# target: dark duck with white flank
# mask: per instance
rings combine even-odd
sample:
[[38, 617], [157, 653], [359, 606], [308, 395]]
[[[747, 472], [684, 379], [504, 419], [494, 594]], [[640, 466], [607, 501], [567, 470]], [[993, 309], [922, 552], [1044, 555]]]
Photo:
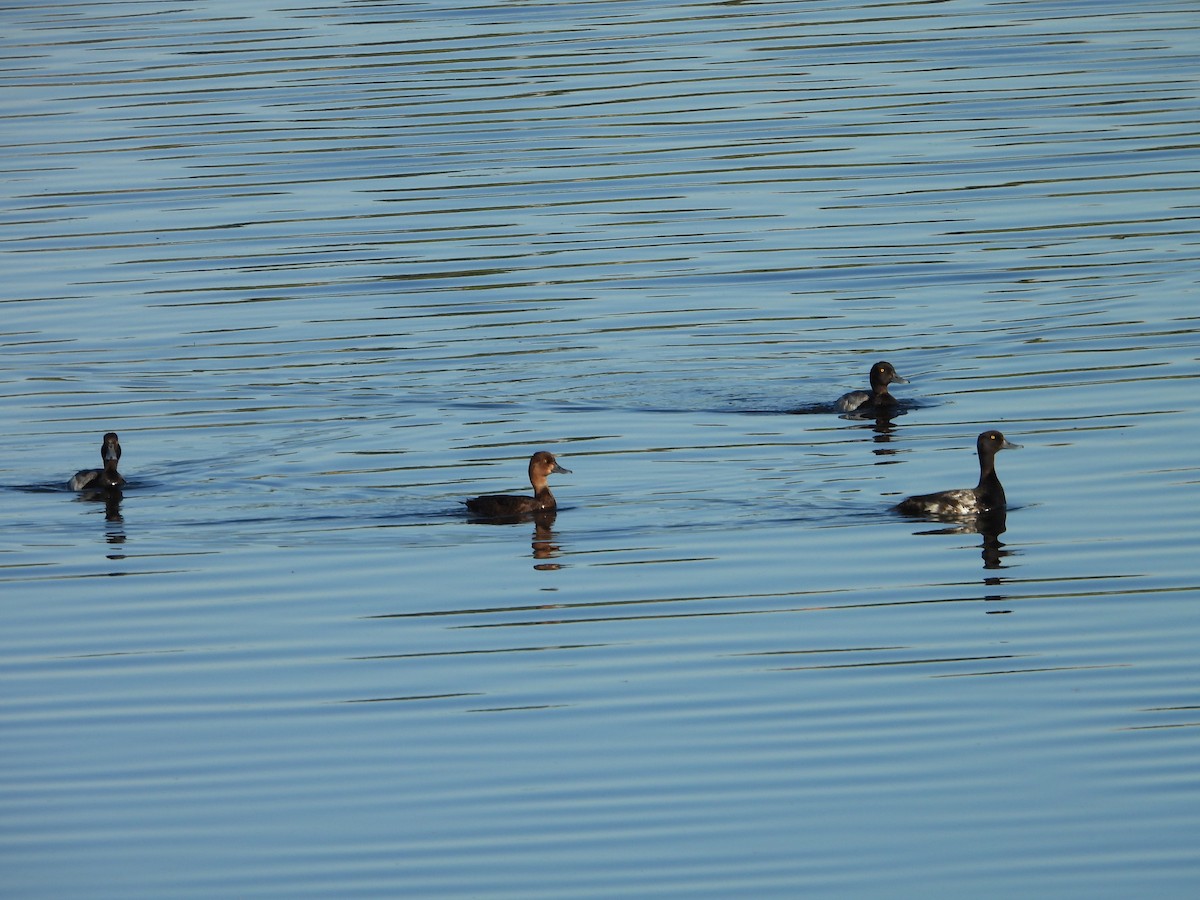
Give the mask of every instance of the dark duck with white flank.
[[980, 478], [976, 487], [950, 490], [906, 498], [895, 507], [897, 511], [906, 515], [949, 518], [964, 518], [1003, 513], [1006, 509], [1006, 497], [1004, 489], [996, 473], [994, 460], [996, 453], [1003, 449], [1019, 449], [1020, 445], [1011, 443], [997, 429], [982, 432], [977, 439], [977, 448], [980, 470]]
[[871, 368], [869, 375], [870, 391], [859, 390], [846, 393], [836, 401], [836, 406], [839, 411], [861, 415], [885, 414], [894, 411], [897, 405], [896, 398], [891, 395], [887, 387], [891, 384], [908, 384], [908, 380], [898, 374], [890, 362], [880, 361]]
[[79, 470], [68, 482], [69, 489], [75, 491], [87, 490], [92, 491], [117, 491], [125, 484], [125, 480], [118, 471], [117, 466], [121, 456], [121, 448], [117, 433], [109, 432], [104, 435], [101, 450], [103, 468]]
[[538, 451], [531, 456], [528, 469], [529, 480], [534, 490], [533, 496], [521, 495], [485, 495], [464, 501], [469, 511], [478, 516], [487, 518], [516, 517], [548, 512], [556, 509], [556, 501], [548, 486], [548, 476], [553, 473], [570, 474], [570, 470], [559, 465], [554, 455], [547, 451]]

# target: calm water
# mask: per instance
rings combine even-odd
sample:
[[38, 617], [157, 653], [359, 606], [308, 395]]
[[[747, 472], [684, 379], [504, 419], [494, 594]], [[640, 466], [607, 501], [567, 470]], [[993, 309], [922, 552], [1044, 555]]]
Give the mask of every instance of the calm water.
[[[1186, 2], [840, 3], [162, 3], [10, 4], [0, 15], [1, 173], [0, 399], [6, 436], [0, 460], [0, 894], [17, 897], [1191, 897], [1200, 874], [1200, 588], [1198, 499], [1200, 15]], [[994, 425], [1025, 447], [997, 460], [1012, 506], [1002, 535], [902, 519], [888, 511], [902, 495], [975, 483], [974, 436]], [[521, 490], [530, 452], [551, 448], [574, 473], [553, 478], [561, 509], [552, 526], [469, 523], [459, 501], [478, 492]], [[905, 414], [878, 426], [825, 411], [884, 357], [908, 377]], [[130, 489], [108, 506], [62, 490], [117, 429]]]

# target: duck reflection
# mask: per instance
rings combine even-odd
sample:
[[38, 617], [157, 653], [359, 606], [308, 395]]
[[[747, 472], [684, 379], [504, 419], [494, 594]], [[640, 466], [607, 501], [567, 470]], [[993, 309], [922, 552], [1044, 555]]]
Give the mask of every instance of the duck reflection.
[[896, 406], [879, 407], [868, 413], [845, 413], [839, 418], [856, 423], [854, 428], [871, 431], [873, 443], [877, 445], [871, 452], [877, 456], [894, 456], [898, 451], [889, 445], [897, 428], [894, 419], [905, 411]]
[[[999, 538], [1006, 530], [1006, 511], [1002, 509], [959, 521], [947, 527], [916, 532], [922, 535], [977, 534], [981, 537], [981, 553], [984, 569], [990, 570], [1006, 568], [1003, 560], [1013, 554]], [[1000, 579], [989, 579], [989, 582], [1001, 583]]]
[[[123, 545], [126, 541], [126, 535], [124, 527], [124, 520], [121, 508], [124, 493], [119, 489], [107, 488], [85, 489], [80, 492], [80, 501], [104, 504], [105, 534], [106, 543], [116, 546]], [[109, 553], [109, 559], [123, 558], [123, 554], [117, 554]]]
[[126, 535], [124, 527], [124, 521], [121, 511], [121, 495], [105, 497], [105, 539], [108, 544], [116, 546], [123, 545], [126, 541]]
[[889, 423], [894, 419], [906, 414], [907, 410], [902, 404], [882, 407], [843, 413], [838, 417], [849, 422], [868, 423]]
[[894, 456], [897, 452], [894, 448], [887, 446], [892, 441], [892, 435], [896, 428], [893, 418], [898, 412], [894, 411], [890, 414], [884, 413], [875, 417], [871, 425], [871, 429], [874, 433], [872, 439], [877, 446], [872, 451], [875, 456]]
[[1002, 558], [1009, 556], [1012, 552], [1004, 549], [1005, 545], [999, 538], [1006, 530], [1006, 511], [999, 511], [983, 518], [978, 531], [982, 538], [982, 557], [985, 569], [997, 569], [1005, 567], [1001, 563]]
[[561, 563], [551, 562], [561, 554], [561, 548], [553, 528], [557, 515], [557, 508], [508, 516], [477, 517], [469, 519], [470, 524], [489, 525], [508, 525], [532, 523], [534, 527], [531, 538], [532, 555], [536, 561], [534, 568], [540, 570], [556, 570], [562, 568]]
[[123, 495], [119, 492], [114, 494], [110, 493], [104, 497], [105, 509], [105, 520], [110, 526], [114, 525], [120, 528], [123, 524], [123, 517], [121, 511], [121, 503], [123, 499]]
[[562, 567], [560, 563], [550, 561], [559, 556], [562, 551], [552, 527], [556, 518], [556, 510], [548, 510], [534, 516], [534, 530], [531, 544], [533, 557], [541, 562], [535, 563], [534, 568], [540, 570], [556, 570]]

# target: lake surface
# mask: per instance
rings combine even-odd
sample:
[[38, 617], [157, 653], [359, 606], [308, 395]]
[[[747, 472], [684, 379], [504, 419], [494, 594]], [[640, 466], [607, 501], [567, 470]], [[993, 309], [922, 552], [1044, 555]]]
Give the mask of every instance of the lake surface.
[[[1198, 460], [1200, 15], [1186, 2], [709, 3], [136, 3], [11, 4], [2, 11], [0, 393], [6, 435], [0, 461], [0, 893], [13, 898], [408, 897], [1192, 897], [1200, 874], [1200, 464]], [[1010, 506], [1003, 532], [901, 518], [890, 507], [906, 494], [975, 484], [974, 437], [993, 426], [1024, 447], [997, 458]], [[552, 523], [472, 523], [460, 501], [479, 492], [524, 491], [526, 460], [549, 448], [572, 473], [551, 479], [561, 507]], [[884, 358], [911, 380], [891, 421], [842, 418], [830, 406]], [[127, 490], [110, 504], [64, 490], [110, 429], [120, 432]]]

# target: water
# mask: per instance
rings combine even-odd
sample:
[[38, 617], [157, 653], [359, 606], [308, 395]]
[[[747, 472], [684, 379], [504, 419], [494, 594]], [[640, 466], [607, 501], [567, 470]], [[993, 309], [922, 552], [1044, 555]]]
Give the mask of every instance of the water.
[[[1, 376], [4, 422], [0, 612], [0, 877], [12, 897], [277, 897], [1192, 896], [1197, 864], [1197, 489], [1197, 16], [1185, 3], [711, 4], [207, 4], [200, 10], [147, 2], [12, 6], [4, 11]], [[974, 436], [993, 425], [1024, 446], [997, 459], [1012, 507], [1001, 535], [899, 518], [888, 508], [904, 495], [975, 482]], [[550, 527], [469, 523], [461, 498], [522, 488], [529, 453], [551, 448], [574, 473], [552, 479], [562, 509]], [[897, 364], [906, 411], [889, 425], [844, 419], [823, 410], [882, 357]], [[129, 487], [119, 505], [90, 502], [60, 488], [118, 430]]]

